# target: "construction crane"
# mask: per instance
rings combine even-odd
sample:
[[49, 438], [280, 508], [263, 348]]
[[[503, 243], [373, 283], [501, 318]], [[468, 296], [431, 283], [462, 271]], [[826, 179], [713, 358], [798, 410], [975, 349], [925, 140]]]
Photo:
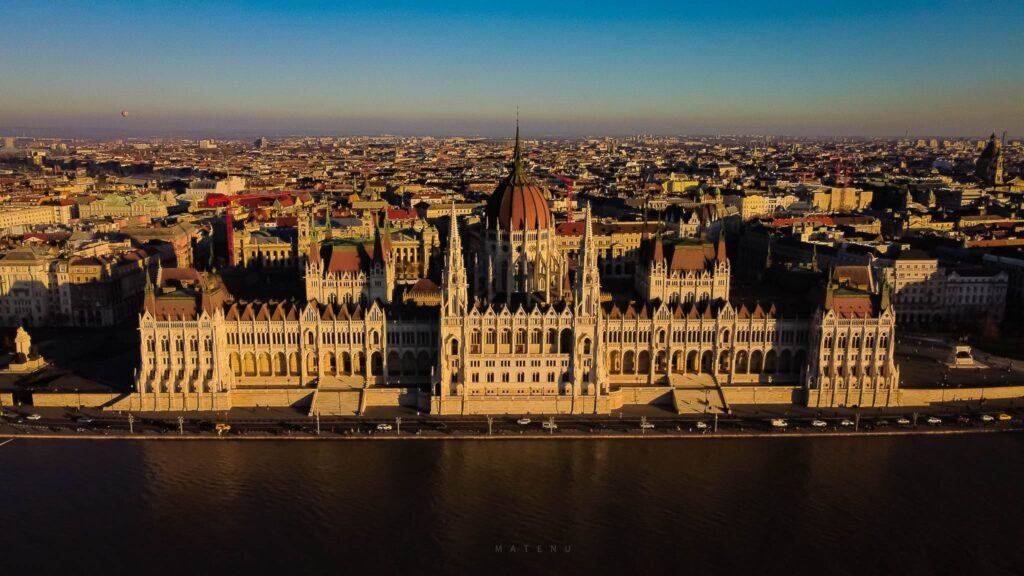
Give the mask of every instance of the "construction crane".
[[228, 265], [232, 267], [235, 265], [234, 248], [233, 207], [239, 196], [233, 196], [217, 193], [208, 193], [203, 203], [208, 207], [215, 208], [222, 206], [225, 208], [225, 232], [227, 260]]
[[848, 188], [848, 169], [844, 167], [842, 155], [837, 155], [832, 158], [836, 163], [835, 172], [835, 178], [836, 184], [842, 183], [843, 188]]
[[572, 207], [573, 209], [572, 197], [574, 182], [571, 178], [563, 175], [555, 174], [553, 177], [565, 184], [567, 188], [567, 220], [572, 223]]
[[205, 200], [206, 206], [213, 208], [220, 206], [225, 206], [225, 219], [227, 252], [227, 262], [229, 266], [235, 266], [233, 216], [233, 208], [235, 204], [244, 201], [251, 200], [270, 199], [292, 194], [294, 192], [284, 191], [274, 192], [257, 194], [235, 195], [228, 195], [217, 193], [209, 193]]

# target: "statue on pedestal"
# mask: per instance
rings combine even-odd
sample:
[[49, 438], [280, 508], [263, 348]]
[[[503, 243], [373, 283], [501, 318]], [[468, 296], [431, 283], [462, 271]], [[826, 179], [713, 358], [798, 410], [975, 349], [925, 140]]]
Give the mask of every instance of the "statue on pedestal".
[[15, 349], [16, 357], [15, 362], [21, 364], [25, 363], [29, 360], [31, 351], [31, 338], [23, 327], [19, 327], [16, 333], [15, 340]]
[[45, 362], [41, 357], [32, 354], [32, 347], [31, 338], [24, 327], [19, 327], [15, 336], [15, 352], [13, 361], [8, 366], [6, 371], [10, 372], [23, 373], [32, 372], [44, 366]]

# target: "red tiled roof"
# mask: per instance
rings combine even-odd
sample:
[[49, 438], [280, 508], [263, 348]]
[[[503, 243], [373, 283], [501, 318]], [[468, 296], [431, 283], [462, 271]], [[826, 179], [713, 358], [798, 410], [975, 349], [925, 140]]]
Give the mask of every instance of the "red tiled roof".
[[[708, 258], [704, 246], [697, 245], [691, 246], [678, 245], [673, 247], [669, 269], [673, 271], [701, 271], [705, 269]], [[713, 247], [712, 252], [711, 259], [713, 259]]]
[[352, 249], [338, 249], [342, 247], [335, 247], [331, 252], [331, 256], [327, 266], [327, 271], [336, 273], [343, 272], [358, 273], [363, 267], [360, 258], [359, 252], [353, 246]]
[[873, 316], [873, 305], [870, 295], [837, 295], [832, 299], [831, 310], [835, 312], [838, 316], [845, 318], [861, 318]]
[[387, 211], [387, 219], [396, 221], [414, 219], [416, 218], [416, 214], [412, 211], [402, 209], [389, 208]]

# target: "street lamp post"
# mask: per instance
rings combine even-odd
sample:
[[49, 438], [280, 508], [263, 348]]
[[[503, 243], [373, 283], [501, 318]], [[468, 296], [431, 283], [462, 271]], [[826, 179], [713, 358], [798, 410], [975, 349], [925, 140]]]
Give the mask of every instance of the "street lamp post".
[[320, 414], [318, 410], [316, 413], [315, 411], [316, 425], [316, 433], [319, 437], [321, 431], [320, 426]]
[[179, 427], [179, 435], [183, 435], [183, 426], [184, 420], [183, 416], [178, 415], [177, 420]]
[[133, 415], [130, 412], [128, 415], [128, 419], [130, 435], [134, 433], [133, 428], [134, 419]]
[[718, 415], [717, 411], [714, 415], [713, 432], [717, 434], [718, 426]]
[[400, 428], [402, 420], [402, 417], [399, 416], [395, 418], [396, 426], [396, 435], [400, 435]]
[[641, 429], [642, 435], [645, 435], [646, 430], [647, 418], [646, 416], [642, 416], [641, 421]]
[[492, 435], [492, 429], [493, 419], [492, 417], [488, 415], [487, 417], [488, 429], [488, 435]]

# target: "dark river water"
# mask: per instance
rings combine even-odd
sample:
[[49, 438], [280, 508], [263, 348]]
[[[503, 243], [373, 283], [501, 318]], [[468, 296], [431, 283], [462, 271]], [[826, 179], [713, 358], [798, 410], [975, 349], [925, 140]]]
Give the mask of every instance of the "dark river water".
[[1024, 574], [1024, 434], [984, 434], [942, 437], [767, 439], [682, 441], [332, 442], [105, 442], [16, 440], [0, 448], [0, 574], [53, 574], [468, 574], [1005, 574]]

